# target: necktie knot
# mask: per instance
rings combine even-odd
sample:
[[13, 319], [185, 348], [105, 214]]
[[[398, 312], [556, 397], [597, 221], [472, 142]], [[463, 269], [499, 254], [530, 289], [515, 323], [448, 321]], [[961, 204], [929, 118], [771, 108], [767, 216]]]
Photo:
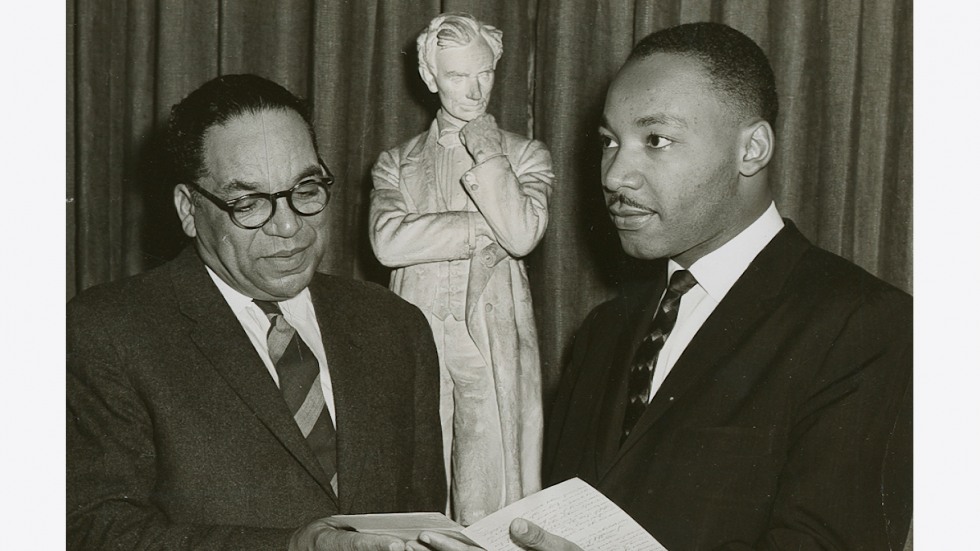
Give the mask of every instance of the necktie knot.
[[282, 314], [278, 303], [270, 301], [266, 301], [257, 299], [253, 299], [253, 301], [267, 316], [280, 315]]
[[669, 289], [679, 295], [683, 295], [697, 284], [697, 280], [689, 270], [677, 270], [671, 277], [668, 286]]

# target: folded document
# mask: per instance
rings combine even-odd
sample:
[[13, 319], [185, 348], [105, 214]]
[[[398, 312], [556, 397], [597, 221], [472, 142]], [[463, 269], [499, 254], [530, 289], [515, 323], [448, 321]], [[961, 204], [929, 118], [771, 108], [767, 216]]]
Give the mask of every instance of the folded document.
[[509, 525], [514, 518], [525, 518], [589, 551], [667, 551], [662, 545], [621, 509], [602, 494], [580, 479], [573, 478], [527, 497], [490, 515], [478, 522], [465, 528], [440, 513], [402, 513], [355, 515], [338, 515], [330, 518], [335, 525], [366, 533], [391, 535], [409, 541], [417, 539], [421, 531], [439, 532], [491, 551], [523, 551], [509, 539]]

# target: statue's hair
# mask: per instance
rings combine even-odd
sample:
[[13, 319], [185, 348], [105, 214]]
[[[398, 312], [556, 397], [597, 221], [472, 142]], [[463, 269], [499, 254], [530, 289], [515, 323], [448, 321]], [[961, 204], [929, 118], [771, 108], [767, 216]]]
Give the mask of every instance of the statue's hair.
[[773, 72], [767, 57], [760, 47], [746, 35], [724, 24], [708, 22], [701, 22], [676, 26], [652, 33], [635, 45], [626, 63], [658, 53], [668, 53], [688, 56], [700, 62], [716, 90], [722, 93], [739, 116], [759, 116], [774, 126], [778, 111], [778, 100]]
[[434, 60], [437, 49], [466, 46], [477, 37], [482, 37], [487, 43], [491, 49], [495, 67], [503, 52], [502, 37], [502, 31], [490, 25], [482, 23], [469, 14], [465, 13], [454, 12], [441, 14], [433, 19], [417, 38], [418, 62], [420, 67], [424, 67], [434, 73]]

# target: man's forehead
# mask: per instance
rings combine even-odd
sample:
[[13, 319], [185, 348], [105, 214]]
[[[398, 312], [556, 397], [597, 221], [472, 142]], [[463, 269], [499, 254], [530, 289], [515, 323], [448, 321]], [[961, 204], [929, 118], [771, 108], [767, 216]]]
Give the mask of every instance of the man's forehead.
[[701, 61], [691, 56], [682, 54], [661, 52], [652, 54], [646, 57], [630, 61], [626, 64], [615, 78], [612, 86], [630, 89], [645, 88], [652, 90], [666, 89], [673, 87], [682, 86], [691, 92], [700, 92], [711, 88], [711, 81], [709, 73]]
[[215, 125], [209, 128], [205, 135], [205, 142], [211, 141], [213, 145], [233, 145], [237, 146], [258, 145], [264, 145], [274, 142], [286, 140], [294, 140], [299, 137], [303, 137], [309, 141], [309, 132], [305, 122], [301, 116], [293, 110], [285, 109], [274, 109], [270, 108], [257, 111], [249, 111], [231, 117], [223, 123]]
[[628, 62], [615, 77], [609, 88], [603, 114], [603, 124], [609, 123], [609, 118], [626, 116], [638, 126], [662, 123], [663, 124], [681, 125], [686, 123], [683, 113], [708, 108], [707, 103], [715, 104], [718, 99], [707, 73], [699, 61], [688, 56], [666, 53], [656, 53], [644, 58]]
[[317, 157], [306, 123], [299, 114], [289, 110], [266, 110], [253, 113], [247, 113], [231, 118], [224, 124], [212, 127], [204, 137], [204, 156], [205, 167], [213, 178], [221, 182], [233, 179], [259, 182], [269, 179], [292, 178], [293, 174], [307, 170], [309, 166], [317, 164]]

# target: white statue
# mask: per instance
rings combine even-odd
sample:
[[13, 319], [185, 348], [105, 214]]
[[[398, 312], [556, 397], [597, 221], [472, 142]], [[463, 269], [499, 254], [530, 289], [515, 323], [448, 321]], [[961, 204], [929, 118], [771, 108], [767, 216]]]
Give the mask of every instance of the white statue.
[[548, 204], [554, 181], [550, 154], [543, 143], [499, 129], [492, 115], [485, 113], [494, 83], [494, 69], [502, 53], [501, 32], [465, 14], [440, 14], [418, 37], [419, 73], [430, 91], [439, 95], [441, 107], [429, 130], [382, 154], [373, 169], [374, 189], [371, 196], [370, 239], [379, 261], [393, 269], [390, 288], [423, 310], [433, 329], [442, 367], [441, 409], [447, 466], [450, 477], [452, 517], [467, 526], [506, 505], [540, 489], [540, 463], [542, 439], [541, 375], [539, 350], [528, 281], [522, 257], [531, 252], [543, 236], [548, 222]]

